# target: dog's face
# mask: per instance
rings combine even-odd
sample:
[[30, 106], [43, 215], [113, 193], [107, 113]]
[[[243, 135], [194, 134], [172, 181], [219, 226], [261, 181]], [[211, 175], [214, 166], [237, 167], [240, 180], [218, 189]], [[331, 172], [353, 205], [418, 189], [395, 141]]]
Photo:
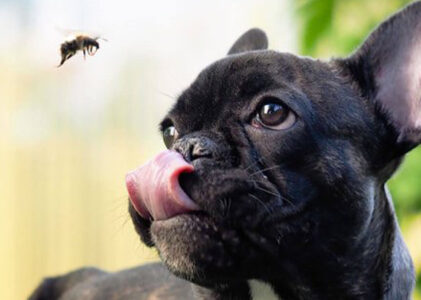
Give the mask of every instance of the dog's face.
[[[163, 132], [176, 131], [174, 141], [167, 141], [169, 147], [180, 152], [194, 167], [195, 173], [181, 175], [180, 182], [185, 191], [201, 208], [200, 213], [181, 215], [165, 221], [153, 222], [151, 228], [152, 239], [164, 260], [172, 270], [185, 276], [205, 275], [217, 278], [260, 275], [248, 273], [252, 265], [269, 265], [263, 260], [270, 260], [281, 253], [285, 259], [290, 260], [290, 255], [301, 255], [317, 244], [325, 246], [338, 237], [348, 237], [354, 232], [361, 230], [372, 208], [371, 199], [364, 196], [373, 189], [371, 157], [375, 157], [375, 147], [368, 147], [377, 126], [374, 117], [364, 108], [364, 103], [352, 89], [341, 82], [324, 63], [269, 51], [260, 51], [231, 56], [215, 63], [204, 71], [189, 89], [185, 91], [162, 123]], [[206, 153], [192, 155], [195, 148], [206, 149]], [[336, 228], [343, 218], [349, 219], [343, 228]], [[351, 201], [356, 195], [364, 197], [358, 204]], [[331, 245], [338, 248], [346, 245]], [[344, 195], [338, 201], [338, 194]]]
[[[242, 36], [230, 51], [230, 55], [206, 68], [181, 96], [161, 124], [164, 141], [169, 149], [179, 152], [187, 163], [193, 166], [195, 172], [183, 173], [177, 178], [181, 187], [199, 208], [193, 211], [158, 220], [145, 219], [130, 205], [130, 211], [137, 230], [144, 242], [157, 248], [164, 263], [177, 275], [203, 285], [249, 278], [263, 278], [272, 272], [282, 270], [292, 277], [297, 269], [304, 267], [311, 273], [312, 269], [329, 267], [329, 261], [339, 260], [366, 229], [376, 209], [375, 194], [396, 168], [402, 154], [420, 142], [420, 111], [405, 120], [400, 117], [404, 112], [394, 112], [397, 104], [376, 97], [388, 88], [380, 84], [388, 71], [383, 69], [379, 78], [378, 63], [370, 58], [379, 46], [377, 40], [384, 29], [379, 28], [380, 32], [372, 36], [360, 52], [345, 60], [337, 60], [327, 63], [264, 49], [267, 40], [261, 31], [253, 30]], [[401, 98], [410, 107], [416, 106]], [[419, 39], [414, 41], [418, 47], [421, 43]]]

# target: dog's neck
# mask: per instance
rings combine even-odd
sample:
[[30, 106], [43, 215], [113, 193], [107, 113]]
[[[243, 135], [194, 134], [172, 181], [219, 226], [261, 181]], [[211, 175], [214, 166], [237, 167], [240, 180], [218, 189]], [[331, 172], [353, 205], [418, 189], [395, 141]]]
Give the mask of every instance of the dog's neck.
[[[405, 290], [409, 300], [412, 287], [412, 277], [413, 271], [409, 255], [404, 243], [395, 217], [393, 205], [387, 191], [384, 186], [380, 186], [375, 194], [375, 205], [372, 216], [372, 220], [365, 231], [355, 244], [354, 248], [347, 250], [347, 254], [334, 257], [324, 261], [317, 257], [309, 256], [309, 260], [304, 262], [297, 262], [289, 273], [282, 270], [278, 273], [268, 274], [268, 279], [264, 280], [266, 286], [258, 284], [255, 280], [224, 287], [221, 291], [195, 287], [200, 291], [197, 295], [199, 299], [274, 299], [272, 290], [279, 299], [331, 299], [354, 298], [381, 299], [396, 299], [395, 295], [403, 295]], [[313, 266], [310, 275], [306, 266]]]

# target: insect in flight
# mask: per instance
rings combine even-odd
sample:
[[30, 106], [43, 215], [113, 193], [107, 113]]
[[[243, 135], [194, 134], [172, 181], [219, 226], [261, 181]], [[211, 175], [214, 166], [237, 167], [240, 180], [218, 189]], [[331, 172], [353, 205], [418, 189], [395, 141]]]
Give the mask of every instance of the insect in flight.
[[56, 67], [59, 67], [63, 65], [65, 61], [66, 61], [76, 54], [78, 51], [82, 51], [85, 59], [86, 59], [86, 53], [91, 56], [95, 55], [95, 54], [100, 47], [98, 41], [100, 39], [107, 41], [107, 40], [98, 36], [92, 37], [90, 35], [82, 33], [76, 33], [78, 34], [73, 34], [70, 38], [61, 44], [60, 49], [61, 59], [60, 64]]

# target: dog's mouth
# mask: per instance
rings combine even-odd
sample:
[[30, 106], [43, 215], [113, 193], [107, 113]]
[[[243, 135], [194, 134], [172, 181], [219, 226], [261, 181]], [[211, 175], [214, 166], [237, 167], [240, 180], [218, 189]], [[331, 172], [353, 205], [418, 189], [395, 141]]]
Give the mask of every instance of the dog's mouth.
[[130, 213], [136, 229], [145, 244], [156, 247], [167, 266], [175, 273], [183, 277], [192, 279], [195, 273], [205, 272], [210, 276], [229, 278], [238, 273], [247, 274], [247, 266], [269, 255], [262, 255], [262, 251], [275, 253], [276, 241], [273, 237], [278, 233], [277, 228], [271, 226], [287, 216], [297, 212], [294, 205], [289, 211], [276, 188], [268, 185], [262, 186], [258, 179], [254, 180], [249, 171], [242, 169], [226, 169], [216, 167], [210, 159], [189, 163], [176, 151], [164, 151], [151, 160], [126, 176], [126, 183], [130, 200]]

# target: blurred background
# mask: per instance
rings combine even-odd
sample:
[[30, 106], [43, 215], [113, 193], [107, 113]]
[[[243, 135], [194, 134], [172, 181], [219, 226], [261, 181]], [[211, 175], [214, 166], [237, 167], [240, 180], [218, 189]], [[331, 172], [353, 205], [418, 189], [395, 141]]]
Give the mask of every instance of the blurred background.
[[[43, 277], [63, 273], [82, 266], [90, 265], [113, 271], [158, 259], [156, 253], [140, 244], [127, 213], [127, 198], [124, 181], [124, 174], [164, 148], [157, 125], [177, 96], [196, 76], [202, 68], [224, 55], [238, 36], [251, 27], [260, 27], [268, 33], [271, 49], [325, 58], [349, 54], [380, 21], [410, 1], [398, 0], [300, 0], [266, 0], [158, 1], [0, 0], [0, 253], [0, 299], [25, 299]], [[421, 270], [421, 148], [412, 152], [389, 185], [393, 194], [401, 226], [419, 275]], [[101, 47], [95, 56], [84, 61], [80, 53], [58, 68], [60, 43], [65, 39], [57, 28], [84, 30], [102, 35], [108, 42], [100, 41]], [[414, 299], [421, 299], [420, 285]]]

